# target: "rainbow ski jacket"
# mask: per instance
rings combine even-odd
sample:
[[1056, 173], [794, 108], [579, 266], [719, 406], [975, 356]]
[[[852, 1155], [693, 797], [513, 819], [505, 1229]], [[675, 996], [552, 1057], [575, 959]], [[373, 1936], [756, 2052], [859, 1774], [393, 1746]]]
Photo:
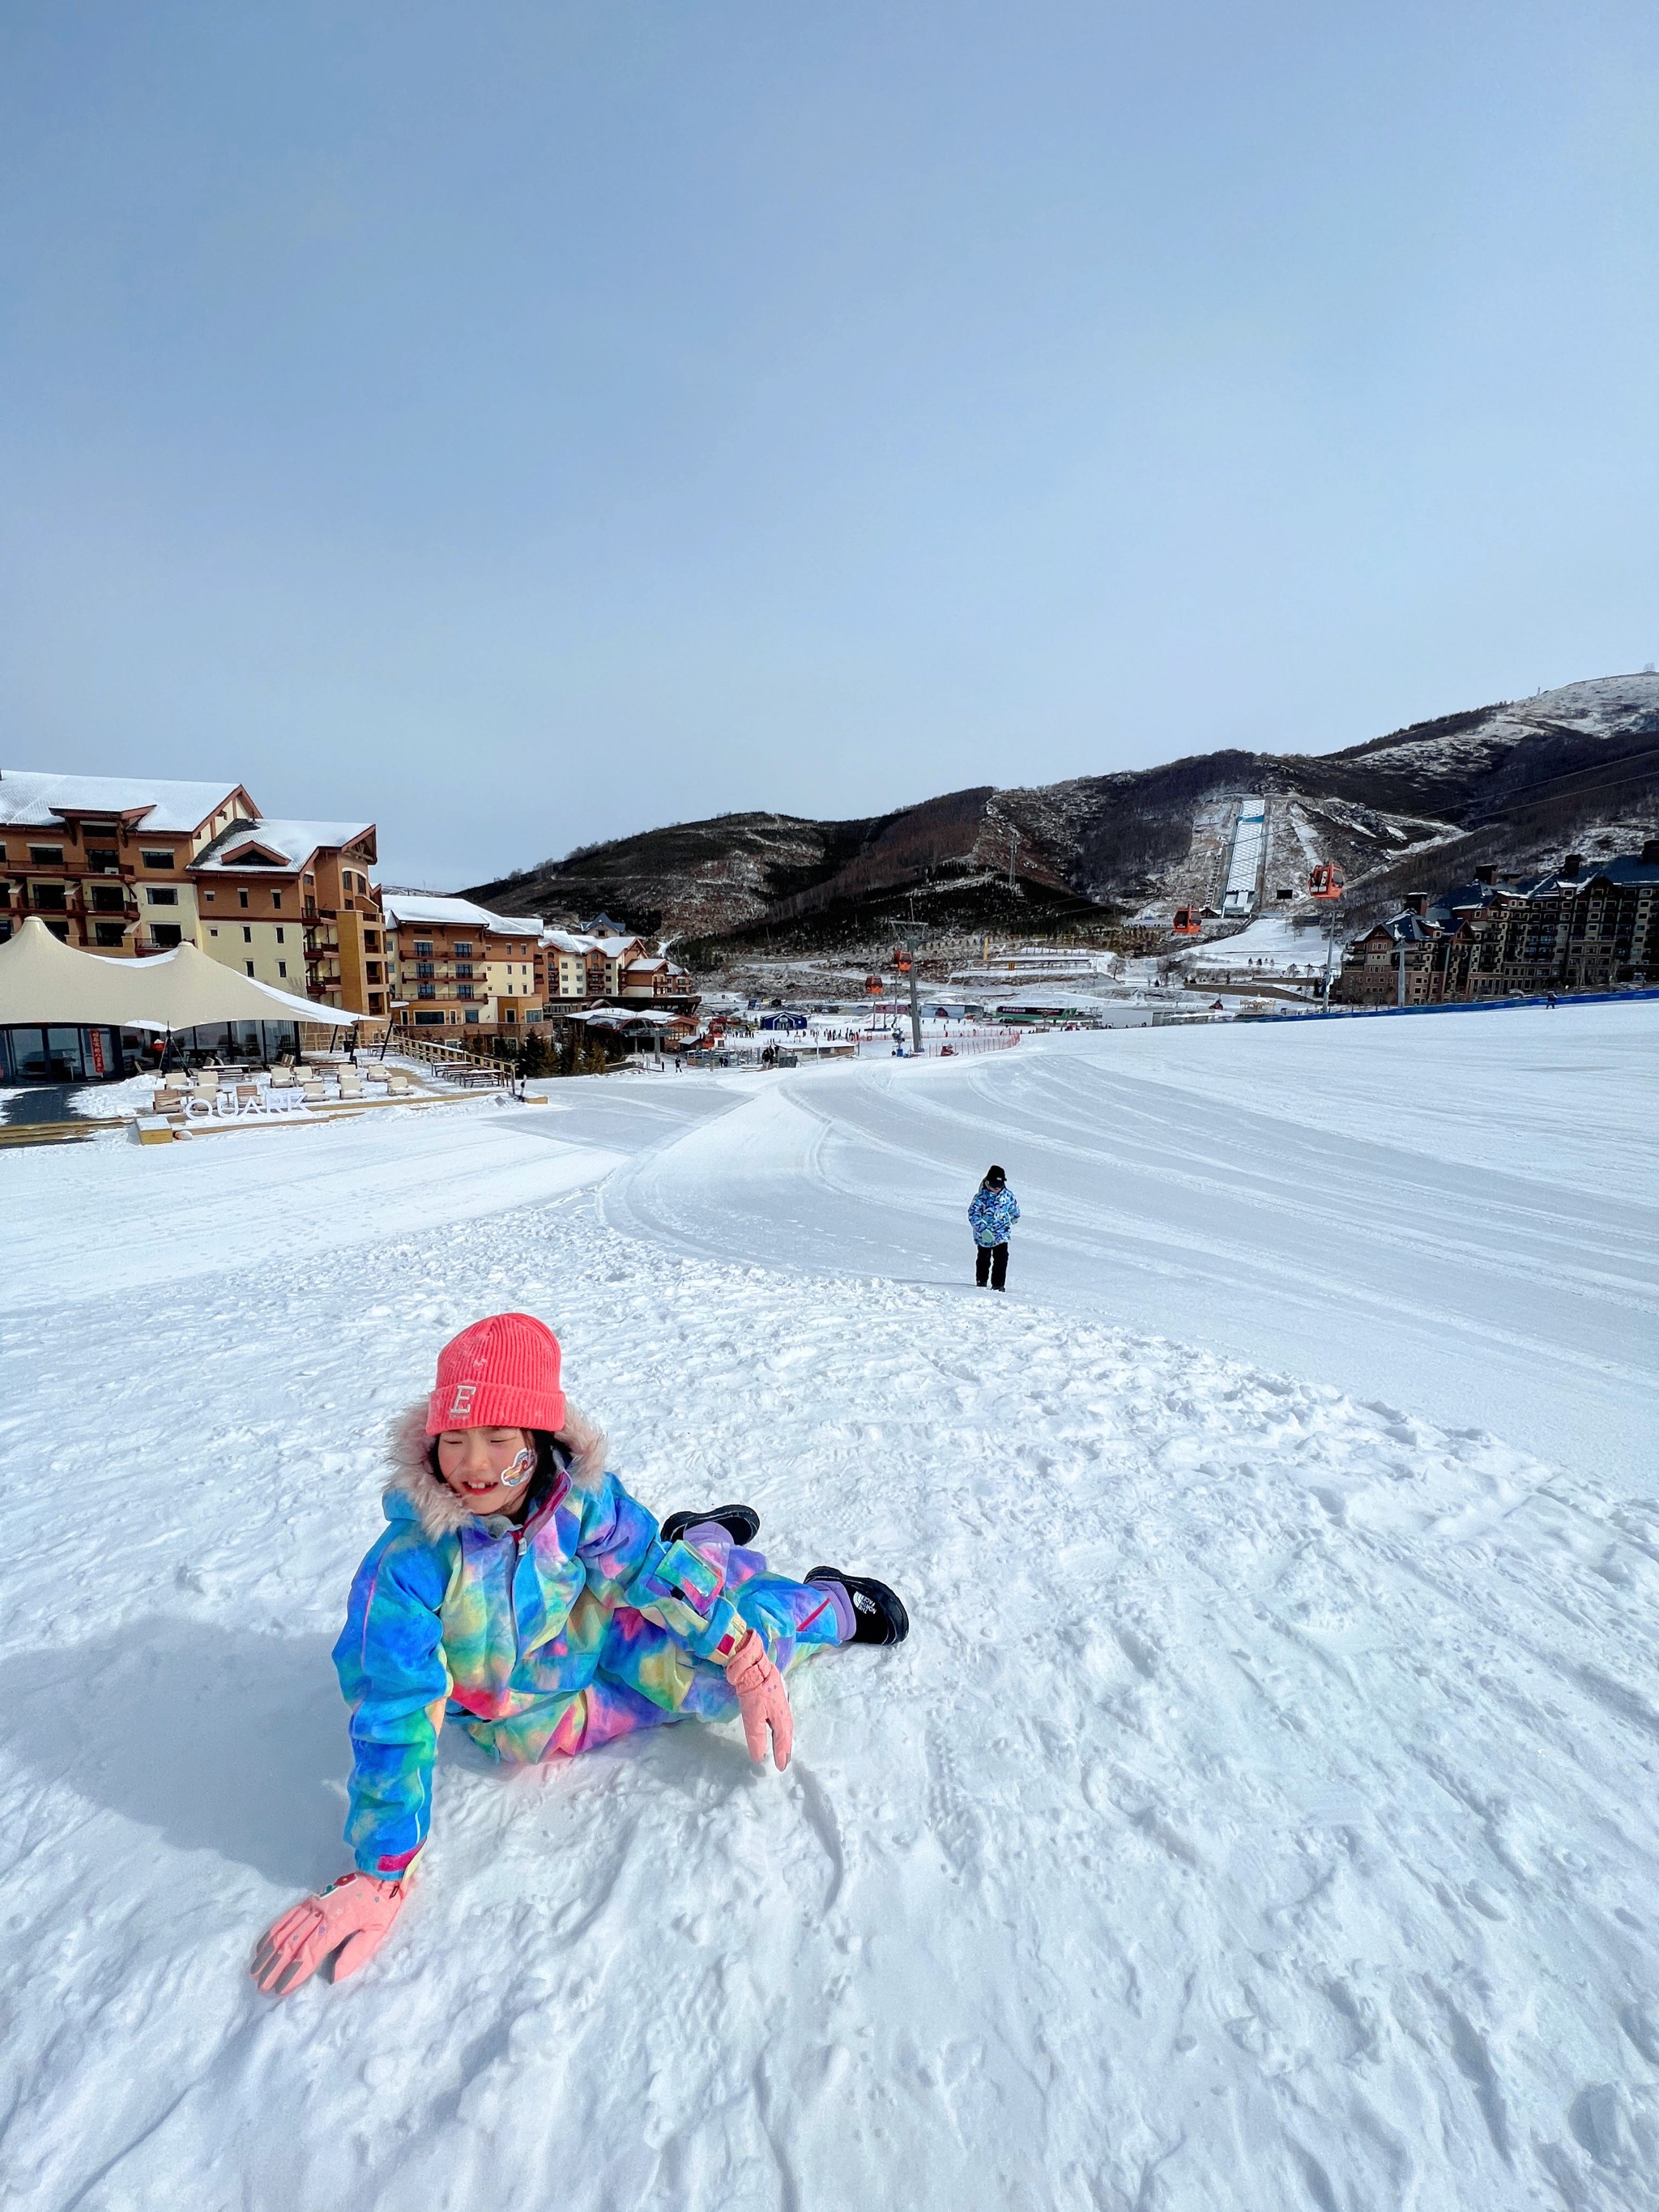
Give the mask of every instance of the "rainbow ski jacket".
[[769, 1573], [761, 1554], [720, 1543], [663, 1545], [655, 1519], [604, 1468], [605, 1438], [572, 1409], [559, 1438], [560, 1474], [519, 1528], [500, 1516], [477, 1517], [429, 1467], [422, 1401], [393, 1426], [394, 1477], [382, 1503], [390, 1525], [358, 1569], [333, 1656], [350, 1717], [353, 1761], [346, 1837], [359, 1870], [386, 1877], [406, 1870], [427, 1840], [438, 1734], [449, 1717], [498, 1759], [521, 1763], [579, 1752], [639, 1728], [688, 1717], [721, 1720], [738, 1711], [722, 1666], [752, 1626], [781, 1670], [803, 1650], [842, 1640], [835, 1607], [824, 1591]]
[[1010, 1229], [1020, 1218], [1020, 1209], [1012, 1192], [1006, 1187], [998, 1190], [981, 1185], [968, 1208], [968, 1218], [978, 1245], [989, 1248], [1006, 1241]]

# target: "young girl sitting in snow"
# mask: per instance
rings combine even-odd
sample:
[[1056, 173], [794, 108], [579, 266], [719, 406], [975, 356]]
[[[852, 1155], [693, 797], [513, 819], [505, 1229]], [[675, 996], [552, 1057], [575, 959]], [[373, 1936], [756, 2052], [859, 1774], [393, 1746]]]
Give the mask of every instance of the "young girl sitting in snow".
[[350, 1714], [353, 1761], [346, 1835], [356, 1867], [282, 1917], [260, 1942], [252, 1970], [261, 1990], [285, 1996], [334, 1954], [336, 1981], [365, 1966], [388, 1934], [427, 1837], [438, 1731], [450, 1717], [499, 1759], [526, 1763], [583, 1751], [641, 1728], [687, 1717], [716, 1721], [741, 1713], [751, 1759], [787, 1765], [793, 1729], [782, 1674], [799, 1656], [823, 1645], [901, 1642], [909, 1628], [903, 1605], [884, 1583], [818, 1566], [800, 1583], [773, 1573], [750, 1545], [760, 1523], [746, 1505], [674, 1513], [661, 1526], [605, 1468], [605, 1437], [568, 1405], [560, 1385], [560, 1345], [540, 1321], [512, 1313], [476, 1322], [442, 1349], [434, 1391], [393, 1427], [394, 1475], [383, 1503], [390, 1525], [359, 1568], [334, 1660]]

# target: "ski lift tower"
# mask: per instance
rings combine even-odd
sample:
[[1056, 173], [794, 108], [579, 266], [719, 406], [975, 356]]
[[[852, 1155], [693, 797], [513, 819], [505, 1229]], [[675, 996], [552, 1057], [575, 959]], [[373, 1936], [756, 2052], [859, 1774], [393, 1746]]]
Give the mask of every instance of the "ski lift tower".
[[909, 954], [908, 975], [913, 1054], [919, 1059], [922, 1056], [922, 1042], [917, 977], [918, 953], [926, 934], [920, 928], [913, 927], [905, 932], [901, 939]]
[[1344, 888], [1344, 879], [1340, 871], [1329, 863], [1320, 863], [1311, 870], [1309, 883], [1309, 896], [1326, 906], [1328, 912], [1325, 965], [1322, 994], [1322, 1004], [1328, 1008], [1330, 994], [1332, 962], [1338, 926], [1337, 902], [1340, 900]]

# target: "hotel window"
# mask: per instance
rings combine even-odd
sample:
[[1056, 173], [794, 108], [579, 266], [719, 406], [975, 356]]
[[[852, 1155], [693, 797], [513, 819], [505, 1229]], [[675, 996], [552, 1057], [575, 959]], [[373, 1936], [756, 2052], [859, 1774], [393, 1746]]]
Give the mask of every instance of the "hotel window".
[[89, 867], [100, 872], [116, 872], [118, 868], [118, 857], [116, 849], [88, 848], [87, 862]]
[[216, 892], [212, 888], [209, 887], [202, 890], [200, 896], [204, 902], [214, 902], [216, 898]]
[[455, 956], [459, 958], [471, 958], [473, 949], [471, 941], [458, 941], [453, 944], [453, 950]]
[[471, 978], [474, 971], [472, 963], [459, 959], [455, 962], [455, 973], [458, 977]]
[[141, 860], [145, 866], [159, 869], [170, 869], [173, 865], [174, 856], [171, 851], [144, 849], [141, 851]]
[[275, 941], [279, 945], [285, 943], [285, 933], [283, 926], [279, 925], [275, 927]]
[[94, 944], [100, 946], [118, 946], [124, 942], [124, 931], [122, 924], [101, 922], [94, 925]]
[[416, 957], [422, 958], [431, 958], [433, 952], [433, 945], [430, 940], [414, 940], [413, 951]]
[[154, 924], [151, 929], [151, 938], [156, 945], [166, 948], [176, 947], [181, 941], [182, 934], [181, 927], [175, 924]]
[[282, 904], [282, 895], [280, 890], [273, 890], [271, 894], [271, 903], [274, 911], [280, 911]]
[[32, 845], [28, 848], [30, 860], [35, 866], [63, 866], [64, 852], [61, 846]]
[[279, 961], [277, 964], [279, 977], [285, 979], [288, 973], [286, 961]]
[[153, 906], [176, 906], [178, 902], [178, 893], [174, 887], [149, 886], [145, 888], [147, 902]]
[[240, 888], [239, 892], [239, 902], [241, 908], [246, 908], [249, 906], [249, 893], [246, 888]]
[[251, 944], [252, 941], [251, 927], [244, 925], [242, 931], [244, 943]]
[[432, 1000], [435, 998], [435, 985], [429, 982], [420, 982], [416, 988], [417, 998], [422, 1000]]
[[246, 973], [250, 977], [253, 977], [255, 971], [255, 966], [253, 961], [250, 960], [245, 963]]

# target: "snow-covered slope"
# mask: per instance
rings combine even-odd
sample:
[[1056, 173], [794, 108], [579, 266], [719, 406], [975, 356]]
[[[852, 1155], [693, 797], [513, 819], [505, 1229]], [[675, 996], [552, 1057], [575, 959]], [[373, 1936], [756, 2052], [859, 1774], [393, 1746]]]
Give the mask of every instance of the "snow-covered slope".
[[[10, 1514], [0, 1628], [5, 2202], [33, 2212], [432, 2206], [1106, 2208], [1631, 2207], [1659, 2191], [1659, 1501], [1634, 1455], [1615, 1480], [1595, 1445], [1651, 1401], [1658, 1336], [1634, 1322], [1601, 1395], [1586, 1381], [1584, 1316], [1651, 1312], [1652, 1105], [1610, 1111], [1652, 1063], [1651, 1008], [1271, 1031], [1134, 1032], [957, 1067], [877, 1066], [813, 1076], [556, 1086], [556, 1103], [143, 1151], [110, 1142], [5, 1158], [9, 1221], [52, 1224], [14, 1258], [0, 1336]], [[344, 1734], [326, 1655], [351, 1565], [375, 1532], [377, 1432], [455, 1327], [507, 1304], [544, 1313], [563, 1334], [572, 1395], [612, 1426], [615, 1464], [657, 1506], [749, 1496], [781, 1565], [830, 1559], [890, 1574], [912, 1603], [915, 1633], [899, 1652], [830, 1654], [798, 1680], [799, 1757], [787, 1777], [750, 1771], [734, 1732], [672, 1729], [555, 1769], [507, 1776], [455, 1743], [442, 1759], [430, 1871], [384, 1954], [356, 1983], [266, 2003], [242, 1973], [258, 1928], [337, 1863]], [[1365, 1253], [1413, 1250], [1437, 1314], [1474, 1269], [1468, 1398], [1425, 1418], [1413, 1313], [1334, 1272], [1294, 1294], [1271, 1226], [1316, 1157], [1340, 1187], [1388, 1199]], [[1542, 1417], [1484, 1378], [1498, 1247], [1519, 1235], [1530, 1359], [1562, 1376], [1558, 1464], [1535, 1455]], [[1009, 1298], [963, 1289], [965, 1178], [998, 1149], [1025, 1203]], [[1339, 1393], [1346, 1298], [1393, 1364], [1388, 1389]], [[1249, 1358], [1219, 1322], [1224, 1273], [1261, 1340]], [[1499, 1199], [1479, 1158], [1493, 1140], [1511, 1155]], [[792, 1115], [817, 1132], [784, 1173]], [[112, 1284], [101, 1252], [144, 1249]]]
[[1026, 1210], [1012, 1276], [1021, 1296], [1218, 1350], [1462, 1425], [1476, 1420], [1547, 1456], [1631, 1481], [1650, 1464], [1659, 1413], [1659, 1139], [1653, 1067], [1659, 1007], [1635, 1005], [1380, 1021], [1133, 1031], [1066, 1037], [975, 1061], [807, 1071], [744, 1110], [740, 1130], [712, 1122], [670, 1149], [640, 1154], [602, 1194], [606, 1217], [687, 1251], [935, 1282], [957, 1277], [966, 1197], [994, 1158], [1007, 1169]]

